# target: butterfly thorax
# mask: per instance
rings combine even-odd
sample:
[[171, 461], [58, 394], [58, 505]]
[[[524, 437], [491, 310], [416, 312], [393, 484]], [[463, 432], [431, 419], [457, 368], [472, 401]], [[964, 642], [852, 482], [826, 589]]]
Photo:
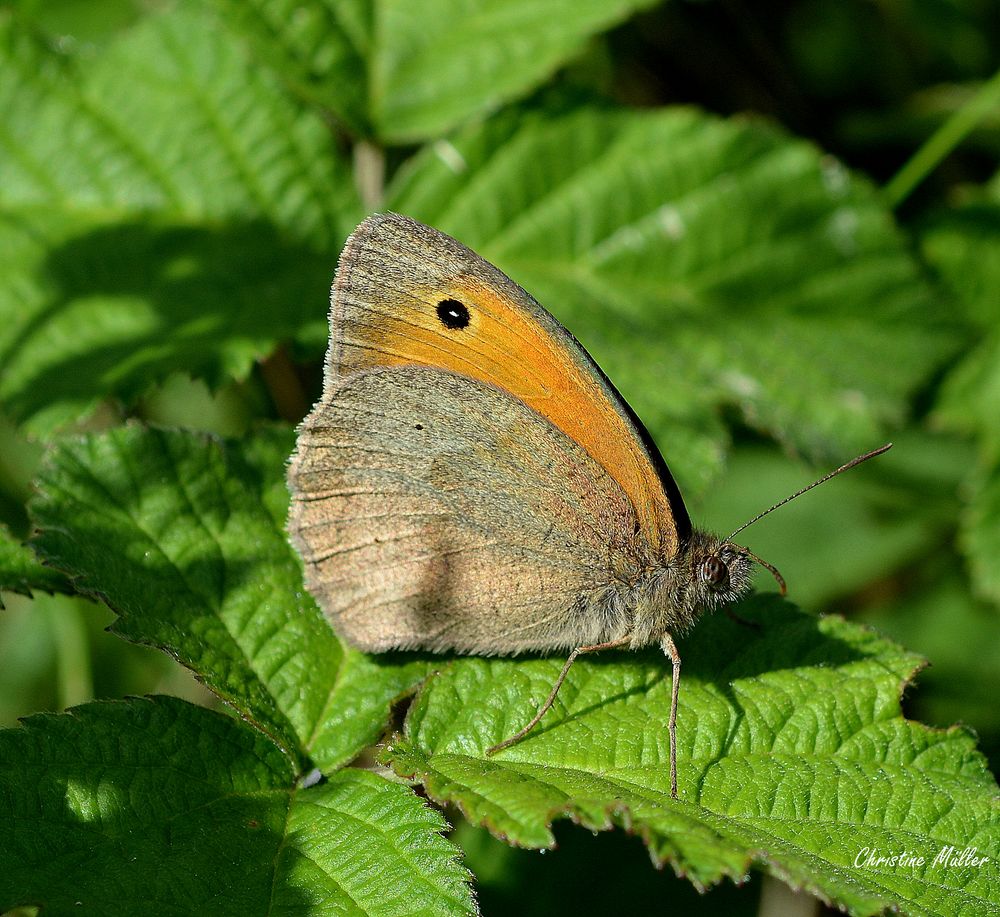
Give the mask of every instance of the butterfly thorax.
[[666, 632], [676, 636], [689, 630], [702, 614], [736, 601], [750, 589], [752, 560], [743, 549], [709, 533], [694, 531], [689, 539], [671, 556], [655, 559], [638, 570], [627, 588], [617, 591], [616, 599], [624, 607], [633, 648], [660, 642]]

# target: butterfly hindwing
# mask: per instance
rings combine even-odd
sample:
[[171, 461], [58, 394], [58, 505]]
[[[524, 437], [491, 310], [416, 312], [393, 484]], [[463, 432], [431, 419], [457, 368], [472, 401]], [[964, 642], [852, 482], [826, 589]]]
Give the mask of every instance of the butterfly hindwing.
[[415, 647], [483, 653], [566, 648], [620, 634], [625, 622], [615, 619], [615, 603], [608, 600], [612, 570], [623, 576], [641, 551], [634, 510], [620, 487], [589, 454], [522, 402], [487, 384], [443, 370], [412, 366], [366, 370], [347, 378], [315, 409], [302, 427], [289, 474], [293, 497], [289, 528], [305, 563], [307, 584], [343, 637], [369, 651]]

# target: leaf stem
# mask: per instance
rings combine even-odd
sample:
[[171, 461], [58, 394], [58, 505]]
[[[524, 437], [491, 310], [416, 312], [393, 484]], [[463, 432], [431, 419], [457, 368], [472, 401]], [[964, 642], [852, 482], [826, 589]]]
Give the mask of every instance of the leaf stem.
[[369, 211], [378, 209], [382, 203], [384, 192], [385, 164], [385, 154], [382, 148], [367, 140], [360, 140], [354, 148], [354, 165], [355, 183], [364, 208]]
[[56, 667], [57, 701], [60, 710], [75, 706], [93, 699], [93, 681], [89, 646], [81, 608], [77, 602], [71, 599], [57, 599], [47, 603], [49, 623], [55, 647]]
[[270, 355], [259, 364], [262, 377], [279, 417], [292, 423], [299, 423], [310, 407], [301, 382], [296, 373], [291, 357], [285, 344], [280, 344]]
[[1000, 105], [1000, 69], [995, 75], [968, 101], [948, 118], [907, 162], [888, 183], [884, 189], [891, 207], [898, 208], [912, 192], [975, 127], [992, 108]]
[[818, 917], [820, 905], [819, 900], [803, 890], [794, 890], [773, 876], [767, 874], [763, 880], [758, 908], [757, 917]]

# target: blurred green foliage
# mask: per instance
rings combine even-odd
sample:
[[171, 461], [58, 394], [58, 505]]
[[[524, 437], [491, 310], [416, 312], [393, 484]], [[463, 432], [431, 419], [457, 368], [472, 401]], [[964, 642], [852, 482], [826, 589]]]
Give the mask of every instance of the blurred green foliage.
[[[211, 696], [169, 657], [104, 633], [112, 618], [100, 604], [69, 594], [76, 588], [23, 545], [32, 528], [26, 507], [44, 448], [61, 438], [134, 420], [251, 439], [263, 420], [289, 427], [319, 394], [327, 289], [342, 239], [367, 210], [394, 207], [462, 238], [536, 294], [590, 348], [650, 428], [700, 523], [725, 532], [840, 461], [890, 438], [895, 450], [778, 512], [746, 533], [747, 545], [783, 570], [798, 605], [870, 623], [933, 663], [903, 697], [905, 713], [933, 725], [970, 724], [995, 772], [1000, 765], [1000, 174], [1000, 107], [988, 89], [1000, 64], [1000, 5], [992, 0], [917, 0], [904, 4], [795, 0], [766, 7], [734, 2], [491, 2], [474, 14], [449, 1], [309, 0], [11, 0], [0, 8], [0, 589], [0, 722], [97, 698], [159, 691], [211, 704]], [[757, 884], [692, 901], [689, 886], [649, 872], [633, 878], [639, 843], [577, 835], [549, 859], [505, 848], [467, 824], [458, 830], [487, 913], [527, 913], [517, 888], [536, 887], [539, 913], [579, 912], [581, 898], [551, 891], [607, 855], [621, 908], [677, 897], [687, 912], [750, 913]], [[965, 124], [898, 203], [882, 192], [937, 130]]]

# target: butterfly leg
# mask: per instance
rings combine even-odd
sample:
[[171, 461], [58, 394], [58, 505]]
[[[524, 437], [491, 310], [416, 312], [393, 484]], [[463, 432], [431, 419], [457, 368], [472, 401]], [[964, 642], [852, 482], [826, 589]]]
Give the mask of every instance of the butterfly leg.
[[733, 621], [741, 625], [752, 629], [758, 632], [763, 630], [762, 625], [757, 622], [751, 621], [739, 615], [728, 606], [724, 606], [724, 613]]
[[672, 682], [671, 705], [668, 724], [670, 765], [671, 797], [677, 798], [676, 730], [676, 723], [681, 667], [681, 658], [672, 637], [669, 633], [665, 633], [661, 642], [661, 647], [672, 663]]
[[574, 661], [579, 655], [623, 646], [629, 642], [630, 635], [619, 639], [598, 644], [580, 647], [573, 650], [560, 673], [550, 693], [533, 718], [525, 727], [507, 739], [487, 749], [486, 754], [490, 756], [518, 742], [525, 736], [538, 724], [554, 702], [556, 696]]

